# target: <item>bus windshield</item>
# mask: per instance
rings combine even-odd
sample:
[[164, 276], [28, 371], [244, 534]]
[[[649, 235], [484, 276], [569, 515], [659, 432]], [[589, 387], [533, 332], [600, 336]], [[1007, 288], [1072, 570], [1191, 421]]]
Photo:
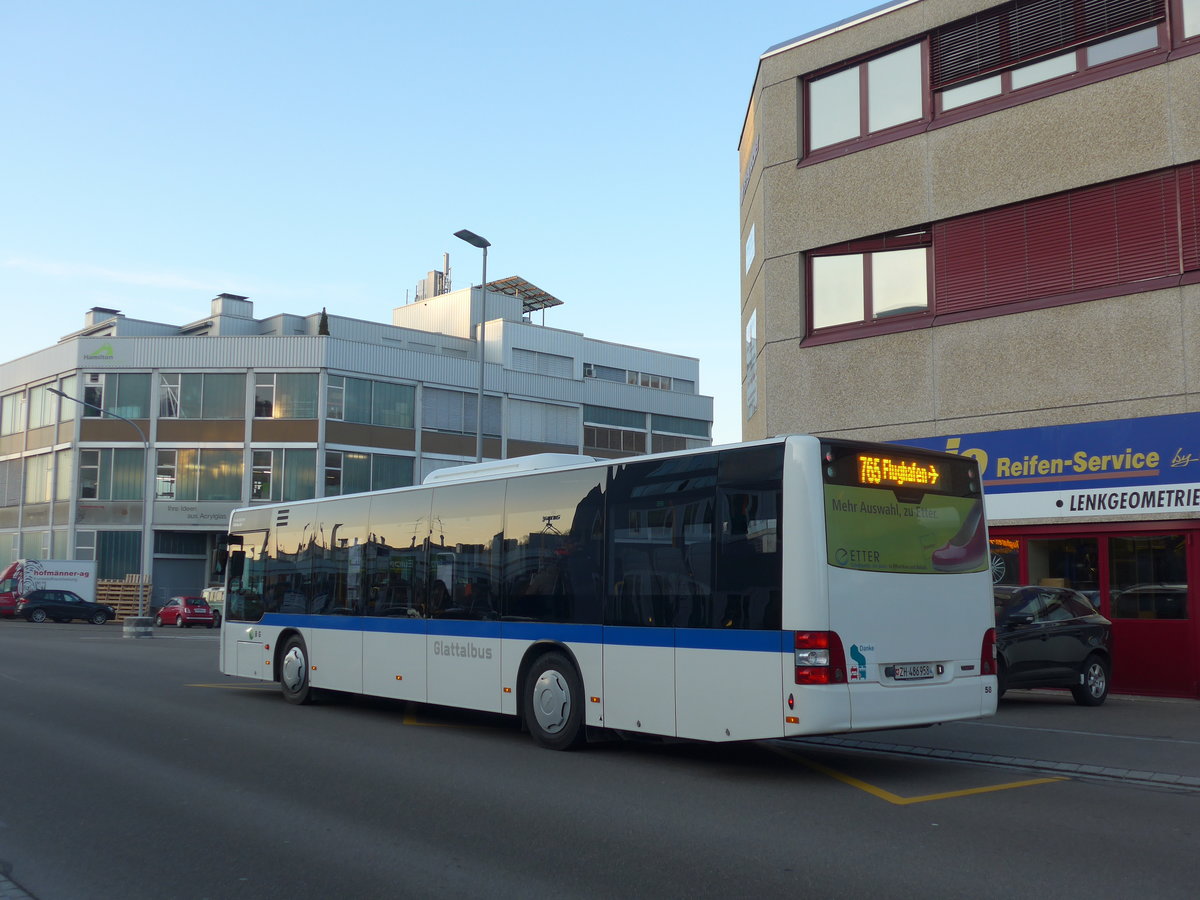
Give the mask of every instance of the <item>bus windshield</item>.
[[828, 563], [836, 567], [894, 573], [946, 574], [983, 571], [988, 564], [987, 541], [983, 520], [983, 504], [974, 460], [920, 455], [900, 449], [837, 444], [824, 447], [824, 493]]

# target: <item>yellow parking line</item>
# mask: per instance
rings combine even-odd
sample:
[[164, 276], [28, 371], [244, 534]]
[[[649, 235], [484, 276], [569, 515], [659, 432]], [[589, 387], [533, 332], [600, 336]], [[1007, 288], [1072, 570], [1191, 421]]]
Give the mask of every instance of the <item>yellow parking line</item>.
[[806, 767], [868, 793], [895, 805], [908, 805], [937, 800], [948, 799], [1069, 780], [1064, 777], [1048, 777], [1008, 783], [912, 797], [903, 797], [811, 760], [798, 756], [792, 757]]

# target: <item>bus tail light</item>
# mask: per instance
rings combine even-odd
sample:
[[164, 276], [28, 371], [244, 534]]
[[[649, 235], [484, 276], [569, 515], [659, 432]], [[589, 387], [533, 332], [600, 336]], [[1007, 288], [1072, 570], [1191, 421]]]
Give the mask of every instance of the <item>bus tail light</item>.
[[981, 666], [980, 670], [982, 675], [993, 675], [997, 674], [996, 658], [996, 633], [995, 628], [988, 628], [985, 632], [981, 649]]
[[840, 639], [836, 633], [831, 631], [797, 631], [795, 635], [795, 683], [801, 685], [839, 684], [846, 682], [846, 666], [844, 652]]

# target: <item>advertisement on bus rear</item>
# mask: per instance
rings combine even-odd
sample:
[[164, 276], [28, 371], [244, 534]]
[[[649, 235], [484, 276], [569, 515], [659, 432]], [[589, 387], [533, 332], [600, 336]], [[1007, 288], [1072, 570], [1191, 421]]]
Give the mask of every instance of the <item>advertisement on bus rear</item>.
[[984, 571], [988, 561], [982, 502], [977, 499], [930, 494], [922, 495], [919, 502], [901, 502], [892, 491], [842, 485], [825, 485], [825, 505], [828, 560], [831, 565], [844, 568], [897, 573], [940, 574]]

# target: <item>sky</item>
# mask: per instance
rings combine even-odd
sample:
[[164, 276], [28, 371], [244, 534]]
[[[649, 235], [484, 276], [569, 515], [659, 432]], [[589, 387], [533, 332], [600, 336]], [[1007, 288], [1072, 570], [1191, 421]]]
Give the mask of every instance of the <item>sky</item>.
[[253, 299], [256, 317], [320, 312], [386, 323], [449, 251], [455, 290], [479, 282], [481, 253], [451, 235], [464, 227], [489, 239], [488, 280], [517, 274], [565, 302], [545, 314], [545, 325], [700, 359], [700, 392], [714, 397], [714, 443], [740, 440], [739, 137], [760, 55], [769, 47], [875, 4], [822, 2], [610, 2], [589, 5], [541, 2], [383, 2], [379, 0], [207, 0], [203, 3], [166, 0], [0, 0], [0, 300], [11, 359], [42, 348], [83, 327], [85, 312], [95, 306], [118, 309], [128, 317], [182, 325], [207, 316], [211, 298], [224, 291]]

